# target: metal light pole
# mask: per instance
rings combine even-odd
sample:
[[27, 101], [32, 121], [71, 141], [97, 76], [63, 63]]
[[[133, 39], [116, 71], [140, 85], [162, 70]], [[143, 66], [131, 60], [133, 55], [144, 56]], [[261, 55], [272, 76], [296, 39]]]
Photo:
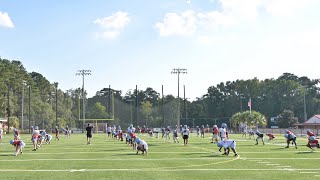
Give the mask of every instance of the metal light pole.
[[29, 96], [28, 109], [28, 119], [29, 123], [28, 121], [29, 124], [29, 128], [28, 126], [29, 130], [29, 135], [31, 132], [31, 85], [28, 85], [29, 90], [28, 94], [29, 92]]
[[8, 86], [7, 104], [7, 110], [6, 108], [7, 112], [7, 116], [8, 130], [8, 135], [10, 132], [10, 118], [11, 114], [10, 110], [11, 112], [10, 107], [10, 89]]
[[307, 117], [306, 106], [306, 90], [307, 90], [305, 86], [304, 88], [304, 120], [307, 121]]
[[57, 101], [58, 103], [58, 98], [57, 100], [58, 96], [58, 83], [56, 82], [54, 82], [55, 90], [55, 96], [56, 96], [55, 100], [56, 114], [56, 126], [58, 126], [58, 108], [57, 110], [58, 106], [57, 103], [58, 105]]
[[83, 106], [83, 123], [82, 132], [84, 132], [85, 122], [85, 95], [84, 90], [85, 92], [84, 87], [84, 76], [89, 75], [91, 75], [91, 70], [86, 70], [82, 69], [84, 70], [78, 70], [78, 73], [75, 74], [78, 76], [82, 76], [83, 80], [82, 92]]
[[132, 106], [133, 106], [132, 103], [132, 102], [136, 101], [134, 99], [130, 99], [126, 101], [130, 102], [130, 108], [131, 120], [131, 124], [133, 124], [133, 110], [131, 109], [133, 109]]
[[23, 131], [24, 125], [23, 127], [24, 117], [24, 86], [26, 85], [26, 81], [23, 80], [22, 85], [22, 99], [21, 114], [21, 128]]
[[180, 79], [179, 78], [180, 78], [180, 74], [187, 74], [187, 69], [179, 68], [174, 68], [171, 72], [171, 74], [176, 74], [178, 75], [178, 113], [177, 126], [180, 127], [180, 104], [179, 89], [179, 83]]

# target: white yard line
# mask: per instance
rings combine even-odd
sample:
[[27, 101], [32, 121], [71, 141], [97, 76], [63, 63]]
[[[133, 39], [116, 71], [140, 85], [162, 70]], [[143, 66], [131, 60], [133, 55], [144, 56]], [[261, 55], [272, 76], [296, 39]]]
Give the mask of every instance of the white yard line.
[[[153, 170], [151, 171], [166, 172], [185, 171], [287, 171], [289, 170], [288, 169], [232, 169], [234, 168], [226, 169], [199, 169], [195, 168], [189, 169], [191, 168], [183, 169], [171, 169], [151, 168], [147, 168], [143, 169], [144, 168], [140, 169], [42, 169], [32, 170], [24, 169], [26, 170], [20, 169], [0, 169], [0, 172], [98, 172], [117, 171], [148, 171]], [[320, 169], [289, 169], [290, 170], [299, 171], [320, 171]]]
[[[233, 158], [209, 158], [205, 157], [207, 158], [156, 158], [148, 159], [134, 158], [130, 159], [126, 158], [106, 158], [88, 159], [16, 159], [0, 160], [0, 162], [16, 162], [33, 161], [173, 161], [180, 160], [178, 161], [191, 160], [209, 160], [207, 161], [214, 160], [230, 160]], [[140, 155], [139, 157], [141, 157]]]
[[319, 172], [300, 172], [300, 174], [317, 174]]

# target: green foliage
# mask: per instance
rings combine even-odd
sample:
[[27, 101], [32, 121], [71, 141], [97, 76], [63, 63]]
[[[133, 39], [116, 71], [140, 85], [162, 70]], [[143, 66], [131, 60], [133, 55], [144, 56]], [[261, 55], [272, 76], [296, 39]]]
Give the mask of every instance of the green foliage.
[[280, 128], [283, 128], [292, 127], [293, 124], [298, 123], [298, 118], [296, 117], [294, 117], [294, 115], [293, 111], [288, 110], [284, 110], [281, 114], [279, 114], [277, 119], [277, 123]]
[[250, 114], [250, 111], [244, 111], [246, 112], [241, 112], [235, 113], [232, 117], [232, 126], [234, 127], [237, 125], [235, 124], [246, 123], [250, 126], [259, 126], [264, 127], [268, 124], [267, 123], [265, 116], [260, 113], [261, 112], [253, 111]]
[[19, 128], [19, 119], [16, 117], [10, 117], [10, 127], [17, 128]]

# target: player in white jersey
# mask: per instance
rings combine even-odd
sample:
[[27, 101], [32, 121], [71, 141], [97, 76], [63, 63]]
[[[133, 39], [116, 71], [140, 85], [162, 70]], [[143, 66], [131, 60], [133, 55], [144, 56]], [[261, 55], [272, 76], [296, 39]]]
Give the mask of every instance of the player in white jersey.
[[224, 149], [224, 154], [222, 155], [229, 155], [230, 151], [230, 147], [234, 154], [234, 156], [238, 156], [236, 149], [236, 142], [233, 140], [224, 140], [226, 141], [222, 141], [218, 142], [217, 146], [221, 149], [219, 149], [220, 153], [221, 151], [222, 146]]
[[35, 151], [39, 148], [37, 146], [38, 138], [39, 134], [40, 136], [40, 131], [38, 130], [38, 126], [36, 126], [35, 125], [34, 130], [32, 133], [32, 140], [31, 138], [33, 145], [34, 149], [32, 150]]
[[2, 145], [3, 134], [3, 130], [4, 129], [0, 128], [0, 145]]
[[188, 143], [189, 133], [190, 132], [187, 126], [188, 125], [185, 125], [182, 133], [183, 134], [184, 146], [187, 146]]
[[219, 130], [219, 136], [221, 141], [225, 140], [226, 138], [226, 129], [223, 127], [222, 126]]
[[136, 138], [135, 141], [137, 144], [137, 150], [136, 154], [138, 154], [139, 151], [142, 151], [142, 154], [146, 154], [147, 156], [148, 152], [148, 144], [143, 140], [138, 139], [140, 138]]
[[46, 144], [50, 144], [52, 139], [52, 135], [48, 134], [46, 134], [46, 139], [45, 137]]

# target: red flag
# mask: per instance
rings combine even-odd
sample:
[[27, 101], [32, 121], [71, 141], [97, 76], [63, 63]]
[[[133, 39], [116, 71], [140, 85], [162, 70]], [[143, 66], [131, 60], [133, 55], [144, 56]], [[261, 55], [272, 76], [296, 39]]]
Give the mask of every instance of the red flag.
[[251, 99], [249, 99], [248, 104], [249, 107], [251, 107]]

